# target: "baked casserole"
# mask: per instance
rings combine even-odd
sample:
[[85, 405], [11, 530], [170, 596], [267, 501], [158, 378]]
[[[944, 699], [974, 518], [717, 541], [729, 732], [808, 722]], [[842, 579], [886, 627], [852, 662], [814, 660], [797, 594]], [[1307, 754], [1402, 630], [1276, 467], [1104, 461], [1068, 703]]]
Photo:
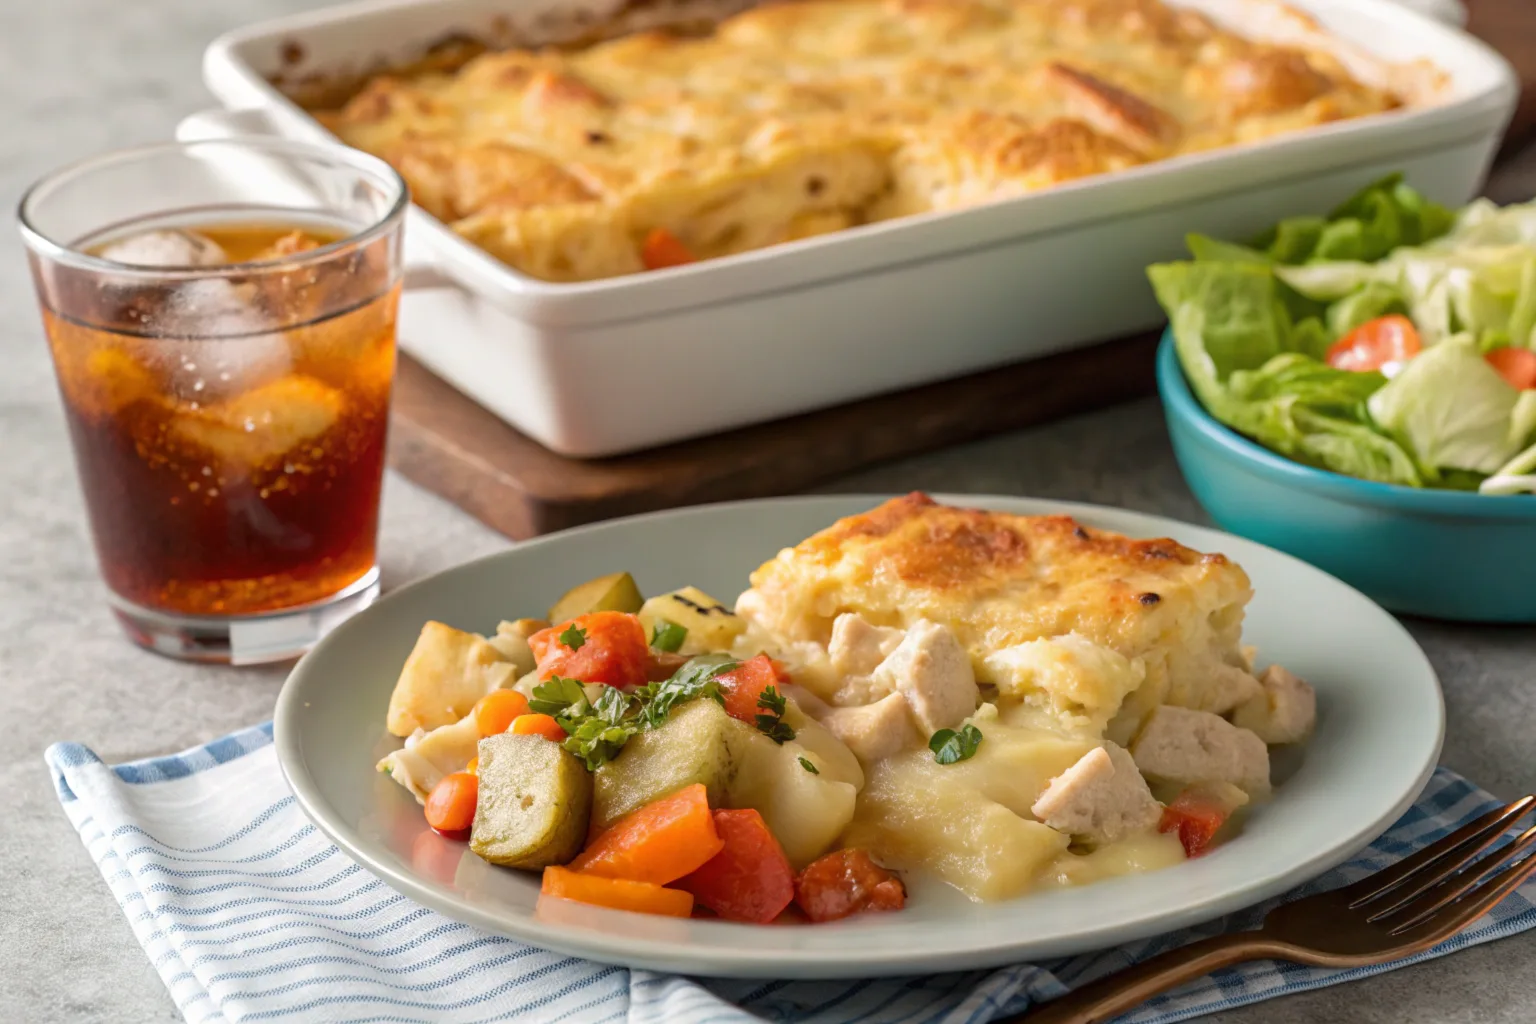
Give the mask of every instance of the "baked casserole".
[[344, 142], [389, 160], [407, 180], [419, 205], [516, 270], [551, 282], [592, 280], [728, 255], [882, 220], [970, 206], [1182, 155], [1393, 109], [1406, 101], [1386, 83], [1365, 84], [1340, 54], [1304, 32], [1285, 44], [1244, 38], [1193, 11], [1150, 0], [792, 0], [747, 9], [704, 31], [651, 30], [579, 48], [517, 49], [482, 53], [453, 68], [374, 76], [342, 106], [315, 115]]

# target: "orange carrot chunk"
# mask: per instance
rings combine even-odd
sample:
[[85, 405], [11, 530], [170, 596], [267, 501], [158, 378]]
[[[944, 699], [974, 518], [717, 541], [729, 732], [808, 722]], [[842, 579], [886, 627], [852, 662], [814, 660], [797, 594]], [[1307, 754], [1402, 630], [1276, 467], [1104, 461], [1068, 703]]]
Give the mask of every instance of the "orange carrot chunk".
[[544, 871], [541, 894], [614, 909], [687, 918], [691, 914], [694, 901], [693, 894], [649, 883], [584, 874], [556, 866], [549, 866]]
[[648, 271], [689, 264], [697, 259], [684, 243], [669, 231], [658, 227], [649, 232], [643, 242], [641, 254], [643, 264]]
[[441, 832], [458, 833], [470, 828], [474, 820], [478, 796], [478, 779], [476, 775], [458, 771], [442, 778], [428, 796], [425, 807], [425, 816], [429, 825]]
[[1198, 784], [1187, 788], [1165, 807], [1159, 825], [1159, 832], [1176, 833], [1188, 858], [1200, 857], [1208, 851], [1216, 834], [1230, 816], [1234, 807]]
[[473, 712], [478, 730], [482, 738], [506, 732], [516, 718], [528, 713], [530, 709], [527, 698], [520, 692], [508, 688], [491, 692], [477, 704]]
[[796, 901], [807, 917], [816, 922], [835, 920], [860, 912], [900, 910], [905, 904], [905, 887], [897, 876], [875, 864], [863, 849], [845, 848], [828, 854], [809, 865], [796, 880]]
[[546, 714], [531, 713], [520, 716], [513, 721], [511, 731], [515, 735], [539, 735], [558, 743], [563, 743], [567, 737], [567, 733], [553, 717]]
[[620, 819], [600, 835], [567, 867], [591, 875], [664, 885], [694, 872], [724, 848], [708, 805], [705, 786], [697, 783], [643, 806]]
[[756, 923], [771, 923], [794, 899], [794, 873], [780, 845], [756, 810], [715, 810], [713, 820], [724, 844], [720, 852], [698, 869], [677, 882], [677, 887], [692, 893], [699, 904], [728, 920]]

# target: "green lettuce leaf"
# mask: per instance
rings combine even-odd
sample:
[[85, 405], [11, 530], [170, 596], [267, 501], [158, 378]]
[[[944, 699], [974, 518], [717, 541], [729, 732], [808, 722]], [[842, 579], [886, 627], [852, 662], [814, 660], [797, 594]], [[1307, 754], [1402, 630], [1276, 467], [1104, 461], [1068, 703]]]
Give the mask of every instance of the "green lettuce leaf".
[[1398, 439], [1415, 457], [1421, 466], [1494, 474], [1526, 445], [1536, 424], [1536, 392], [1520, 392], [1513, 388], [1487, 363], [1471, 335], [1458, 335], [1429, 348], [1411, 360], [1393, 380], [1369, 397], [1368, 409], [1377, 424]]

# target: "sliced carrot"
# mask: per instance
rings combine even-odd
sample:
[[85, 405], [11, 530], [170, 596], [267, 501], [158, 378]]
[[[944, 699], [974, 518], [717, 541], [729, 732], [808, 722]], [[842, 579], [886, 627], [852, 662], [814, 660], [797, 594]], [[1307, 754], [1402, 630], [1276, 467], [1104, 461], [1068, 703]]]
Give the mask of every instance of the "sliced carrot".
[[687, 918], [692, 912], [694, 900], [692, 894], [650, 883], [585, 874], [556, 866], [545, 867], [541, 891], [542, 895], [557, 897], [607, 908]]
[[525, 695], [512, 689], [501, 689], [492, 692], [478, 702], [473, 712], [478, 730], [482, 738], [506, 732], [516, 718], [529, 713], [529, 702]]
[[478, 776], [465, 772], [456, 772], [442, 778], [427, 797], [424, 816], [432, 827], [442, 832], [456, 833], [470, 828], [474, 819], [478, 797]]
[[718, 833], [708, 805], [705, 786], [695, 784], [632, 811], [598, 836], [568, 867], [589, 874], [664, 885], [692, 873], [722, 850], [725, 844]]
[[568, 734], [553, 717], [546, 714], [532, 713], [520, 716], [512, 722], [511, 732], [516, 735], [540, 735], [554, 742], [564, 742]]
[[697, 257], [690, 251], [684, 243], [668, 230], [658, 227], [649, 232], [643, 241], [641, 254], [643, 265], [649, 270], [653, 270], [689, 264], [696, 261]]

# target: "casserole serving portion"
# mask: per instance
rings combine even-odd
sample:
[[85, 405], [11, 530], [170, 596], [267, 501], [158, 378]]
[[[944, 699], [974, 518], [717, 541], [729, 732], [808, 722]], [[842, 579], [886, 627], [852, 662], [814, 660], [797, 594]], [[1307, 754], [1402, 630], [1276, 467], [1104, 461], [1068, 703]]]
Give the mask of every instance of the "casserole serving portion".
[[[758, 142], [756, 162], [735, 167], [742, 193], [687, 164], [640, 200], [591, 199], [627, 175], [655, 177], [662, 163], [605, 159], [578, 173], [585, 134], [556, 152], [526, 126], [542, 115], [548, 134], [567, 124], [588, 130], [581, 99], [559, 95], [571, 69], [609, 104], [590, 127], [638, 132], [629, 93], [586, 63], [632, 54], [626, 89], [688, 88], [706, 62], [675, 68], [676, 54], [707, 50], [720, 31], [778, 24], [823, 7], [796, 3], [742, 13], [743, 0], [684, 0], [626, 5], [618, 0], [360, 0], [240, 29], [211, 44], [204, 79], [228, 110], [194, 117], [181, 137], [258, 133], [335, 140], [310, 111], [340, 110], [377, 76], [396, 68], [401, 96], [417, 96], [422, 82], [459, 83], [470, 67], [545, 60], [497, 105], [431, 122], [445, 143], [413, 154], [427, 169], [407, 169], [418, 197], [404, 241], [410, 275], [399, 322], [401, 348], [511, 425], [566, 456], [622, 453], [1025, 360], [1155, 325], [1160, 319], [1142, 268], [1176, 255], [1186, 232], [1246, 238], [1285, 216], [1330, 208], [1369, 182], [1396, 171], [1434, 201], [1458, 205], [1476, 193], [1516, 95], [1509, 66], [1479, 41], [1384, 0], [1163, 0], [1167, 8], [1018, 0], [1041, 20], [1018, 61], [972, 66], [942, 48], [964, 6], [833, 4], [828, 10], [865, 13], [910, 50], [864, 59], [882, 85], [828, 87], [821, 158], [790, 143], [809, 130], [766, 109], [795, 90], [740, 61], [725, 64], [712, 114]], [[867, 143], [877, 107], [920, 89], [956, 100], [927, 110], [932, 123], [956, 126], [969, 108], [993, 119], [972, 132], [912, 134], [907, 195], [927, 196], [928, 211], [894, 217], [899, 145]], [[686, 234], [710, 258], [666, 272], [579, 278], [577, 265], [629, 266], [654, 225]], [[784, 66], [805, 77], [817, 68], [860, 67], [841, 50], [873, 31], [833, 24], [798, 31], [805, 54], [782, 53]], [[1293, 114], [1232, 111], [1226, 145], [1198, 148], [1200, 116], [1215, 119], [1250, 71], [1260, 97], [1293, 95]], [[1174, 117], [1178, 134], [1159, 148], [1116, 121], [1139, 101]], [[1225, 48], [1252, 54], [1300, 53], [1309, 71], [1296, 76], [1213, 55]], [[456, 144], [493, 135], [514, 151], [506, 165], [457, 160]], [[1163, 39], [1210, 20], [1213, 41], [1187, 52]], [[548, 281], [495, 257], [486, 247], [562, 269]], [[689, 106], [650, 106], [653, 118], [678, 130], [693, 124]], [[1210, 85], [1184, 95], [1186, 60], [1209, 60]], [[552, 243], [605, 231], [611, 246], [595, 255]], [[1329, 79], [1328, 89], [1305, 96], [1312, 73]], [[1124, 170], [1081, 176], [1098, 164], [1120, 160]], [[880, 62], [912, 62], [908, 80]], [[1056, 97], [1033, 109], [1013, 96]], [[1017, 63], [1022, 78], [987, 77]], [[453, 227], [464, 220], [477, 226], [473, 241]], [[796, 92], [805, 111], [814, 78]], [[823, 232], [772, 246], [774, 237]]]
[[694, 24], [646, 31], [580, 48], [517, 48], [480, 54], [456, 42], [463, 66], [376, 74], [343, 106], [316, 114], [343, 141], [389, 160], [410, 182], [416, 202], [469, 240], [526, 274], [549, 281], [592, 280], [718, 257], [906, 215], [967, 207], [1172, 157], [1397, 108], [1430, 97], [1441, 76], [1431, 66], [1370, 66], [1369, 85], [1347, 66], [1334, 41], [1298, 17], [1299, 35], [1283, 43], [1247, 38], [1200, 13], [1154, 0], [795, 0], [748, 9], [702, 31]]

